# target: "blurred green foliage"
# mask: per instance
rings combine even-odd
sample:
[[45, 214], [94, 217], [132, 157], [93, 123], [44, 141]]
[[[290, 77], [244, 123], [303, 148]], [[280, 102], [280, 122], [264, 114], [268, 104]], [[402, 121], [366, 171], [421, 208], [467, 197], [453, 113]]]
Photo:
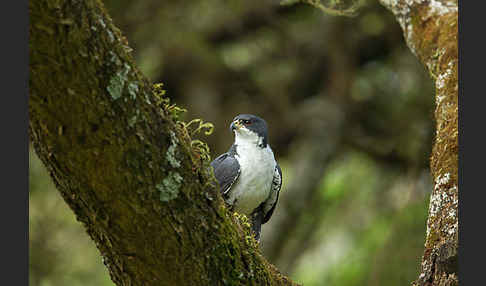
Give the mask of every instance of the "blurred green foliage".
[[[270, 143], [282, 167], [284, 181], [279, 204], [271, 221], [263, 226], [263, 253], [282, 271], [305, 285], [409, 285], [417, 276], [424, 243], [428, 198], [432, 187], [428, 167], [433, 134], [433, 87], [430, 79], [403, 41], [402, 31], [393, 16], [375, 1], [368, 1], [355, 18], [329, 16], [308, 5], [300, 4], [281, 6], [278, 1], [226, 1], [216, 0], [194, 1], [122, 1], [106, 0], [105, 4], [115, 23], [127, 38], [140, 69], [152, 82], [163, 82], [172, 103], [188, 109], [181, 119], [187, 122], [196, 117], [215, 124], [213, 135], [196, 135], [209, 144], [212, 158], [228, 149], [233, 140], [228, 128], [230, 120], [239, 113], [255, 113], [266, 119], [270, 126]], [[30, 270], [30, 285], [113, 285], [94, 245], [55, 189], [37, 157], [31, 152], [29, 168], [30, 184], [29, 208]], [[293, 151], [306, 144], [314, 136], [323, 137], [321, 149], [331, 148], [327, 142], [338, 142], [319, 179], [296, 176], [297, 167]], [[281, 233], [276, 223], [287, 210], [285, 201], [291, 192], [309, 193], [313, 205], [300, 206], [296, 227], [291, 232]], [[327, 112], [315, 103], [323, 99], [331, 102], [342, 111], [344, 119], [339, 119], [329, 112], [327, 121], [343, 120], [338, 133], [320, 127], [316, 114]], [[314, 188], [307, 190], [290, 188], [292, 181], [315, 180]], [[284, 245], [279, 254], [271, 254], [265, 246], [277, 243]], [[320, 148], [302, 148], [308, 152], [319, 152]]]
[[65, 203], [60, 194], [56, 189], [41, 162], [31, 149], [29, 156], [29, 285], [43, 286], [66, 285], [78, 286], [85, 285], [114, 285], [111, 281], [107, 270], [102, 263], [101, 257], [93, 242], [86, 233], [82, 225], [76, 221], [73, 213]]
[[[420, 178], [422, 186], [413, 186], [417, 183], [408, 179], [400, 179], [400, 174], [396, 171], [380, 169], [367, 155], [352, 152], [337, 162], [324, 177], [320, 187], [321, 203], [326, 208], [321, 212], [322, 220], [321, 228], [315, 236], [315, 241], [311, 242], [315, 247], [310, 248], [307, 255], [302, 256], [295, 272], [296, 279], [310, 285], [408, 285], [418, 272], [423, 246], [428, 202], [425, 188], [430, 187], [427, 175]], [[395, 202], [396, 195], [402, 196], [399, 202]]]

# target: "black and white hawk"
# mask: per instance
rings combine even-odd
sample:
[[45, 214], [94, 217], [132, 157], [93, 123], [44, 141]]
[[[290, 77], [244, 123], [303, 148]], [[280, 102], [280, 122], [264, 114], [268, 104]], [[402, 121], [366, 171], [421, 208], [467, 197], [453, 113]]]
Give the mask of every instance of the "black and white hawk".
[[235, 117], [230, 126], [230, 130], [235, 133], [235, 141], [228, 151], [217, 157], [211, 164], [214, 169], [214, 174], [220, 185], [220, 190], [226, 203], [231, 210], [244, 215], [250, 218], [255, 237], [259, 242], [260, 238], [261, 225], [269, 221], [275, 209], [282, 183], [282, 177], [281, 170], [268, 143], [268, 134], [267, 123], [260, 117], [249, 114], [242, 114]]

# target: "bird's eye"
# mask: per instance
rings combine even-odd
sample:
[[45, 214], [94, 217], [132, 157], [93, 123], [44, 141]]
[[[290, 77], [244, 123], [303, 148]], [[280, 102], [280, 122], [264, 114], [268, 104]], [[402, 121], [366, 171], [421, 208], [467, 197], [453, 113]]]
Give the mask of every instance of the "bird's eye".
[[249, 125], [251, 124], [251, 121], [249, 120], [243, 120], [243, 123]]

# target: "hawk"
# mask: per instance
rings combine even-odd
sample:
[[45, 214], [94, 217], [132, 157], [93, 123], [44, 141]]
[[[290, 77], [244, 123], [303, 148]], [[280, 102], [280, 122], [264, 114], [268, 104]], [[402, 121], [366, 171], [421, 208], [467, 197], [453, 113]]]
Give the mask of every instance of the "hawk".
[[276, 161], [272, 150], [268, 142], [268, 132], [267, 123], [260, 117], [249, 114], [242, 114], [235, 117], [230, 125], [230, 129], [235, 135], [233, 144], [226, 153], [222, 154], [211, 162], [215, 176], [220, 186], [220, 191], [227, 205], [231, 210], [249, 217], [256, 240], [260, 242], [261, 225], [269, 221], [276, 207], [282, 183], [282, 175], [280, 167]]

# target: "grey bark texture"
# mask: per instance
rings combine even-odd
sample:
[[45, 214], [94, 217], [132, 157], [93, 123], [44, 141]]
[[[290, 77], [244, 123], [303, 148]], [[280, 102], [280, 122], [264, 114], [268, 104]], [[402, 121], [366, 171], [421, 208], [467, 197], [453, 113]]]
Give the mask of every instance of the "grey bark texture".
[[406, 42], [410, 49], [426, 67], [435, 82], [436, 94], [435, 93], [436, 105], [435, 109], [436, 129], [435, 142], [432, 150], [431, 163], [431, 171], [435, 183], [430, 200], [425, 247], [419, 276], [413, 285], [459, 285], [457, 264], [458, 250], [458, 82], [458, 43], [457, 39], [458, 25], [458, 2], [453, 0], [380, 0], [380, 2], [394, 14], [403, 29]]
[[245, 221], [226, 211], [211, 171], [205, 150], [191, 140], [184, 123], [177, 120], [178, 108], [168, 104], [161, 90], [153, 87], [134, 65], [127, 42], [112, 22], [100, 1], [50, 0], [30, 0], [29, 5], [30, 90], [29, 107], [29, 136], [36, 152], [48, 170], [58, 190], [96, 244], [113, 281], [118, 285], [295, 285], [262, 257]]

